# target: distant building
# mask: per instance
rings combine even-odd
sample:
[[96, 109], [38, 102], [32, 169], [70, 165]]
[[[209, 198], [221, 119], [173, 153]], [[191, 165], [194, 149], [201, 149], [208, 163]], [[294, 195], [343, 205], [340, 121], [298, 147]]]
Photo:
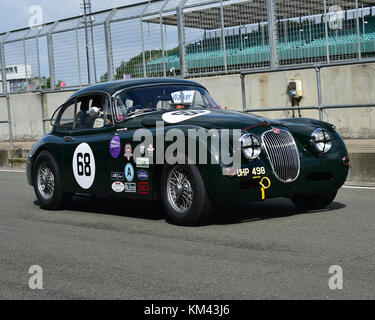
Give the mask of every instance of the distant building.
[[[14, 65], [6, 66], [6, 71], [7, 89], [9, 93], [23, 92], [28, 90], [28, 86], [31, 81], [31, 65], [27, 65], [25, 69], [25, 65], [21, 64], [22, 65]], [[1, 67], [0, 70], [0, 91], [2, 94], [2, 80]]]

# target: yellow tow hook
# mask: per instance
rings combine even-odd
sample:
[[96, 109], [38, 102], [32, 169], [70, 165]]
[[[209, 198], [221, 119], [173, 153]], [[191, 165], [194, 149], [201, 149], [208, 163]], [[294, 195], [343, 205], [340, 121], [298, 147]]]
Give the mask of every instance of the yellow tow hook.
[[[267, 177], [263, 177], [259, 183], [261, 187], [261, 194], [262, 200], [265, 200], [265, 190], [266, 190], [271, 187], [271, 182], [269, 178]], [[268, 182], [267, 183], [267, 185], [264, 184], [264, 181]]]

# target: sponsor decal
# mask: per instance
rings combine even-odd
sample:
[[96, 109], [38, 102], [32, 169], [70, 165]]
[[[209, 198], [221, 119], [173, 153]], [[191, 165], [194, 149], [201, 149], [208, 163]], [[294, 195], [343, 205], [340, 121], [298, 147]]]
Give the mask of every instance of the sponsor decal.
[[150, 187], [148, 182], [139, 182], [138, 185], [138, 190], [139, 194], [144, 195], [150, 194]]
[[112, 172], [111, 175], [112, 180], [117, 181], [124, 181], [125, 177], [124, 179], [124, 173], [122, 172]]
[[149, 168], [149, 158], [142, 157], [138, 157], [137, 159], [136, 157], [136, 166], [140, 168]]
[[137, 173], [138, 179], [143, 181], [148, 180], [149, 176], [149, 173], [147, 171], [143, 170], [139, 170]]
[[125, 188], [123, 183], [119, 181], [117, 181], [113, 183], [112, 186], [112, 190], [116, 192], [117, 193], [123, 192]]
[[211, 111], [207, 110], [182, 110], [180, 111], [174, 111], [165, 113], [162, 115], [162, 119], [167, 123], [177, 123], [181, 122], [197, 117], [205, 115], [211, 113]]
[[130, 145], [129, 143], [125, 145], [124, 157], [125, 157], [129, 162], [132, 157], [133, 157], [133, 153], [131, 143]]
[[172, 96], [173, 102], [176, 104], [184, 103], [188, 104], [192, 104], [194, 99], [195, 93], [195, 91], [193, 90], [187, 90], [180, 92], [182, 91], [175, 92], [171, 94]]
[[112, 158], [118, 158], [121, 152], [121, 145], [120, 138], [117, 136], [115, 136], [110, 142], [110, 153]]
[[92, 185], [94, 181], [96, 168], [95, 165], [95, 160], [91, 147], [86, 143], [81, 143], [76, 148], [73, 156], [72, 163], [73, 171], [75, 179], [79, 186], [83, 189], [89, 189]]
[[124, 186], [125, 192], [128, 193], [136, 193], [136, 183], [125, 183]]
[[124, 170], [125, 174], [125, 177], [128, 182], [132, 182], [134, 178], [134, 169], [132, 164], [131, 163], [127, 163]]
[[274, 133], [279, 134], [280, 134], [280, 129], [276, 128], [274, 128], [273, 131]]
[[147, 147], [148, 154], [151, 158], [153, 155], [153, 153], [155, 149], [153, 146], [153, 144], [150, 144], [148, 148]]

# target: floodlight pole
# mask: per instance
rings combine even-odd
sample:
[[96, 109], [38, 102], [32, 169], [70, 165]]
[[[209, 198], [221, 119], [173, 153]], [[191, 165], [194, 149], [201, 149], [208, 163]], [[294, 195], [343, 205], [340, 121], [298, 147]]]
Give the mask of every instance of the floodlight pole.
[[270, 59], [271, 69], [275, 69], [279, 67], [279, 54], [278, 41], [277, 26], [276, 21], [275, 4], [275, 0], [266, 0], [267, 7], [268, 27], [269, 40], [270, 54]]
[[87, 5], [88, 3], [86, 1], [90, 2], [90, 0], [83, 0], [84, 17], [85, 33], [85, 42], [86, 52], [87, 68], [88, 80], [88, 84], [91, 84], [90, 67], [89, 49], [88, 40], [87, 20]]

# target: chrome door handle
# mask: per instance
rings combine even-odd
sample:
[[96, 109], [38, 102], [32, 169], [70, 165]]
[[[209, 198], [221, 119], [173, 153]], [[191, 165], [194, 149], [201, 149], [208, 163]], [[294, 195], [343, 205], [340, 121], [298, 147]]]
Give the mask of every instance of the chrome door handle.
[[64, 138], [64, 142], [74, 142], [75, 140], [75, 138], [70, 136], [65, 136]]

